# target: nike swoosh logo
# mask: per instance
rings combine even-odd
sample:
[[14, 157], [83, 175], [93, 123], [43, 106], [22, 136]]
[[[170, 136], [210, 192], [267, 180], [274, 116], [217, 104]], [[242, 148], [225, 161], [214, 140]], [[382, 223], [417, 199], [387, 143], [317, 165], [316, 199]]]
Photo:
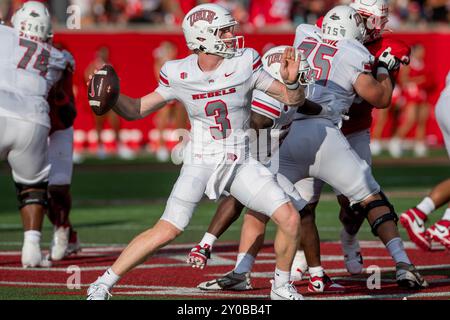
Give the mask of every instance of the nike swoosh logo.
[[90, 94], [89, 92], [90, 97], [94, 98], [95, 96], [95, 91], [93, 78], [91, 79], [91, 83]]
[[321, 285], [320, 284], [314, 285], [316, 284], [312, 284], [313, 287], [317, 289], [321, 289]]
[[438, 225], [435, 226], [437, 230], [441, 233], [445, 233], [446, 232], [446, 228], [444, 227], [442, 227]]
[[228, 74], [226, 73], [225, 72], [225, 77], [228, 77], [235, 73], [236, 72], [233, 72]]
[[208, 282], [204, 285], [207, 287], [209, 287], [217, 283], [215, 282], [217, 281], [212, 281]]
[[424, 224], [422, 223], [420, 223], [416, 221], [416, 223], [419, 228], [423, 228], [424, 226]]

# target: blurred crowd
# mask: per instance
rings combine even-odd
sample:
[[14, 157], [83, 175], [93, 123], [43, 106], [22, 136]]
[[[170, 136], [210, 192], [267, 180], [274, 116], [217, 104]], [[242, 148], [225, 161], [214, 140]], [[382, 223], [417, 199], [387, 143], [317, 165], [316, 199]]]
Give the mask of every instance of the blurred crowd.
[[[191, 8], [200, 3], [213, 2], [220, 4], [230, 9], [246, 31], [257, 28], [272, 27], [291, 27], [300, 23], [314, 23], [317, 18], [325, 14], [330, 8], [339, 3], [346, 4], [351, 0], [46, 0], [42, 1], [47, 3], [56, 21], [63, 24], [67, 16], [66, 8], [70, 5], [76, 5], [80, 8], [82, 27], [93, 27], [112, 24], [122, 26], [137, 24], [148, 24], [162, 26], [175, 26], [181, 23], [183, 17]], [[389, 28], [395, 29], [406, 28], [428, 28], [432, 26], [448, 26], [450, 22], [450, 0], [391, 0]], [[0, 14], [7, 19], [25, 0], [0, 0]]]

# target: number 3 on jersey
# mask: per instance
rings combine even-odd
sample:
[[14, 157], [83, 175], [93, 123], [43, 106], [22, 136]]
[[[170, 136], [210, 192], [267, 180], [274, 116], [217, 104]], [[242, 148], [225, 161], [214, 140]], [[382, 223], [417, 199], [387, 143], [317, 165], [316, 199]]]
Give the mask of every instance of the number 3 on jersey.
[[323, 80], [325, 86], [328, 79], [331, 67], [331, 59], [336, 53], [338, 49], [328, 45], [310, 41], [303, 41], [297, 48], [304, 53], [307, 59], [315, 51], [314, 56], [312, 60], [313, 68], [314, 69], [312, 74], [316, 81]]
[[221, 100], [214, 100], [216, 101], [211, 101], [206, 104], [205, 108], [205, 112], [208, 117], [215, 117], [215, 121], [218, 126], [210, 126], [210, 132], [212, 136], [215, 140], [219, 140], [227, 138], [231, 132], [231, 124], [228, 118], [227, 119], [228, 114], [227, 105]]
[[[22, 69], [26, 69], [30, 61], [37, 50], [38, 45], [35, 42], [21, 38], [19, 43], [19, 45], [26, 48], [24, 55], [20, 61], [17, 67]], [[45, 77], [47, 73], [50, 54], [50, 52], [43, 48], [41, 52], [37, 57], [33, 66], [33, 68], [39, 71], [40, 76]]]

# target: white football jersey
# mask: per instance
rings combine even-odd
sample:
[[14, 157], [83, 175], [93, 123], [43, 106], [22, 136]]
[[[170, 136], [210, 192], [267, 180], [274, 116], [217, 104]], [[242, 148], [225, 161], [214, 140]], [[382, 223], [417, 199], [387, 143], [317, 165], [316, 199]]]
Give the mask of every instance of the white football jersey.
[[191, 125], [191, 140], [194, 152], [204, 154], [219, 154], [224, 151], [224, 146], [244, 146], [247, 141], [247, 134], [243, 131], [249, 128], [250, 110], [250, 105], [253, 89], [256, 88], [265, 92], [274, 79], [268, 73], [263, 70], [260, 55], [253, 49], [247, 48], [242, 50], [241, 54], [229, 59], [224, 59], [216, 70], [209, 72], [203, 72], [198, 65], [198, 54], [193, 54], [183, 59], [166, 62], [161, 69], [159, 87], [155, 90], [167, 100], [177, 99], [182, 102], [187, 110]]
[[[297, 107], [290, 107], [275, 99], [263, 92], [258, 90], [253, 90], [253, 97], [251, 106], [251, 110], [257, 113], [267, 117], [273, 120], [273, 124], [270, 133], [271, 138], [270, 155], [275, 154], [278, 150], [281, 143], [287, 135], [295, 115], [297, 111]], [[264, 163], [270, 159], [266, 159], [267, 153], [265, 149], [260, 146], [259, 151], [258, 159]]]
[[[336, 124], [341, 122], [341, 118], [338, 113], [346, 113], [352, 104], [356, 94], [353, 88], [353, 84], [361, 73], [371, 73], [374, 58], [364, 46], [356, 40], [350, 39], [336, 41], [330, 44], [322, 42], [322, 31], [317, 27], [312, 25], [302, 24], [297, 27], [294, 46], [300, 50], [305, 54], [312, 69], [315, 80], [314, 84], [308, 86], [307, 93], [307, 98], [323, 106], [327, 105], [337, 111], [334, 119], [329, 116], [324, 116], [331, 119]], [[324, 117], [322, 116], [310, 116], [297, 113], [295, 118]]]
[[50, 123], [48, 113], [50, 109], [46, 100], [48, 93], [51, 88], [60, 78], [68, 62], [62, 52], [53, 47], [49, 44], [36, 41], [22, 35], [14, 29], [9, 27], [0, 25], [0, 75], [0, 115], [29, 121], [50, 127]]

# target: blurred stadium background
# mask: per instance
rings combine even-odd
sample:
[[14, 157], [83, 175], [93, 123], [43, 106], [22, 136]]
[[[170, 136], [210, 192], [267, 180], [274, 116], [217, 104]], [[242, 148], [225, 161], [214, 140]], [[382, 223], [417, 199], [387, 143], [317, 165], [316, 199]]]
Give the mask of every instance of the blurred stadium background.
[[[46, 0], [54, 19], [55, 41], [73, 53], [77, 64], [74, 83], [78, 114], [75, 124], [74, 171], [72, 188], [73, 204], [71, 219], [78, 232], [84, 248], [125, 245], [139, 232], [149, 227], [160, 217], [167, 197], [178, 175], [179, 167], [170, 162], [170, 150], [179, 142], [171, 133], [174, 129], [189, 126], [182, 106], [175, 104], [156, 115], [136, 122], [127, 122], [110, 115], [95, 118], [87, 103], [86, 77], [97, 67], [105, 62], [113, 64], [121, 78], [122, 92], [132, 96], [144, 95], [156, 87], [159, 68], [165, 60], [184, 56], [188, 53], [180, 26], [181, 19], [190, 8], [203, 1], [183, 0]], [[374, 174], [400, 212], [416, 204], [437, 183], [450, 176], [449, 161], [434, 114], [434, 107], [450, 67], [450, 2], [446, 0], [425, 0], [419, 1], [397, 0], [391, 2], [389, 28], [395, 37], [417, 47], [415, 63], [420, 67], [423, 62], [423, 74], [426, 78], [422, 85], [414, 86], [407, 80], [400, 84], [390, 112], [385, 115], [374, 112], [373, 129], [382, 149], [374, 149]], [[229, 7], [241, 24], [240, 33], [245, 35], [246, 46], [254, 47], [261, 53], [273, 45], [289, 44], [293, 43], [295, 26], [301, 23], [313, 23], [333, 6], [347, 1], [321, 0], [232, 0], [228, 1], [213, 1]], [[20, 250], [23, 234], [16, 206], [15, 191], [7, 164], [0, 163], [0, 250]], [[322, 240], [335, 241], [339, 238], [338, 206], [329, 188], [318, 208], [318, 224]], [[194, 243], [200, 240], [216, 207], [215, 203], [204, 201], [186, 232], [178, 239], [176, 243]], [[0, 289], [0, 298], [42, 298], [53, 289], [42, 289], [25, 286], [20, 289], [3, 285]], [[6, 21], [23, 1], [0, 0], [0, 12]], [[67, 23], [73, 12], [66, 9], [74, 4], [81, 14], [81, 29], [72, 29]], [[236, 243], [240, 232], [241, 219], [224, 234], [222, 240]], [[48, 245], [52, 237], [51, 226], [47, 221], [44, 228], [44, 245]], [[359, 238], [367, 240], [374, 240], [366, 223]], [[108, 266], [117, 255], [116, 253], [102, 257], [101, 263]], [[405, 151], [400, 154], [391, 141], [394, 135]], [[83, 284], [95, 280], [96, 272], [83, 279]], [[274, 238], [274, 225], [269, 228], [268, 243]], [[7, 266], [12, 261], [7, 254], [0, 263]], [[398, 129], [411, 122], [405, 133], [399, 134]], [[375, 129], [377, 122], [384, 116], [387, 121]], [[0, 281], [8, 280], [5, 273], [0, 272]], [[83, 296], [84, 292], [75, 290], [73, 294]], [[439, 218], [442, 214], [436, 213], [431, 222]], [[444, 254], [442, 263], [450, 263]], [[76, 259], [60, 265], [77, 263]], [[401, 229], [403, 238], [407, 239], [405, 231]]]
[[[163, 161], [168, 160], [168, 152], [179, 140], [170, 134], [173, 129], [188, 126], [186, 115], [180, 106], [175, 105], [164, 109], [157, 115], [144, 120], [131, 123], [120, 120], [112, 114], [102, 118], [96, 117], [90, 112], [86, 97], [86, 82], [89, 74], [97, 67], [106, 62], [113, 64], [121, 77], [122, 91], [132, 96], [144, 95], [156, 86], [159, 69], [165, 60], [182, 57], [188, 53], [180, 26], [181, 18], [196, 4], [209, 1], [179, 0], [48, 0], [48, 4], [54, 19], [55, 31], [55, 41], [73, 53], [77, 64], [74, 82], [78, 113], [75, 125], [75, 160], [80, 163], [85, 156], [93, 155], [102, 158], [117, 154], [123, 158], [130, 159], [141, 154], [157, 155]], [[380, 147], [391, 151], [392, 156], [401, 157], [398, 140], [404, 140], [403, 146], [419, 157], [427, 156], [428, 150], [442, 147], [442, 136], [435, 120], [433, 107], [444, 85], [444, 79], [450, 67], [450, 0], [396, 0], [391, 2], [390, 16], [387, 28], [397, 37], [412, 45], [418, 45], [413, 55], [412, 66], [420, 69], [425, 81], [415, 86], [410, 80], [412, 75], [405, 74], [403, 82], [398, 85], [393, 101], [394, 106], [388, 115], [374, 111], [374, 137], [381, 142], [374, 145], [376, 156], [381, 151]], [[214, 0], [220, 4], [229, 7], [241, 25], [240, 33], [245, 35], [246, 45], [259, 50], [261, 54], [271, 46], [292, 43], [296, 26], [301, 23], [313, 23], [334, 5], [349, 1], [321, 0]], [[0, 12], [6, 21], [24, 0], [0, 0]], [[74, 14], [80, 13], [80, 25], [74, 24]], [[397, 138], [392, 145], [387, 143], [392, 135]]]

